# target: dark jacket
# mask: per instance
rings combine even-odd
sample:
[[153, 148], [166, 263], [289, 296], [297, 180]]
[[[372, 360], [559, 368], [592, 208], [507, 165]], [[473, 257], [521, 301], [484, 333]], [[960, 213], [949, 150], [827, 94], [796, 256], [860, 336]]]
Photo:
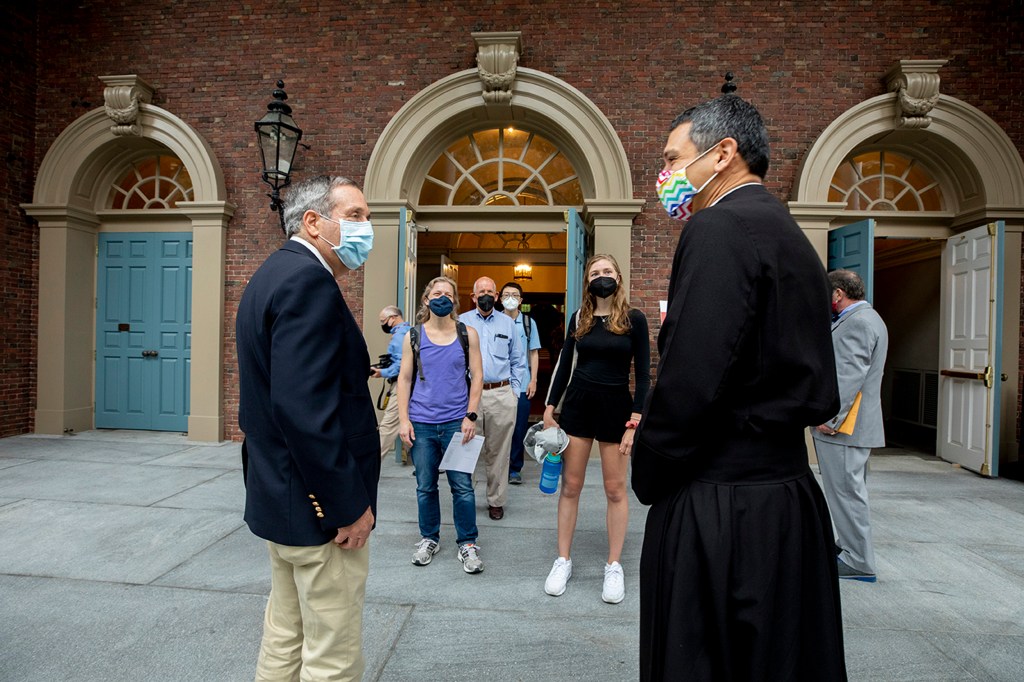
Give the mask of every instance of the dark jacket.
[[818, 256], [785, 207], [761, 185], [738, 188], [714, 206], [696, 213], [683, 229], [673, 263], [668, 296], [668, 310], [658, 338], [660, 358], [656, 381], [635, 437], [632, 484], [641, 502], [650, 504], [680, 488], [689, 479], [739, 480], [784, 478], [807, 468], [803, 429], [825, 422], [839, 411], [837, 380], [830, 333], [828, 281]]
[[294, 546], [321, 545], [335, 538], [337, 528], [351, 525], [370, 506], [376, 515], [376, 495], [380, 470], [379, 441], [376, 418], [367, 383], [370, 361], [364, 339], [332, 275], [304, 245], [289, 241], [263, 263], [248, 283], [239, 305], [235, 324], [240, 385], [239, 424], [244, 434], [243, 461], [246, 490], [245, 520], [254, 534], [275, 543]]

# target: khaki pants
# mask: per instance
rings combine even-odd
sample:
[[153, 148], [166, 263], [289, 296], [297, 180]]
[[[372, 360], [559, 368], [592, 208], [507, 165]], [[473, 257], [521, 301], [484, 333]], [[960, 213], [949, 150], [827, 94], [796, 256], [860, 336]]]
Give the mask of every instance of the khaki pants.
[[259, 682], [359, 681], [365, 665], [361, 650], [362, 634], [362, 615], [369, 561], [368, 545], [358, 550], [341, 549], [331, 541], [323, 546], [295, 547], [268, 542], [272, 575], [271, 591], [265, 614], [264, 631], [255, 679]]
[[391, 393], [386, 407], [382, 415], [379, 423], [380, 449], [382, 459], [388, 455], [394, 448], [400, 425], [398, 403], [397, 386], [393, 383], [390, 388]]
[[485, 438], [478, 465], [482, 464], [486, 474], [486, 493], [488, 505], [504, 507], [507, 501], [510, 444], [516, 422], [518, 399], [509, 385], [483, 391], [477, 425], [478, 430]]

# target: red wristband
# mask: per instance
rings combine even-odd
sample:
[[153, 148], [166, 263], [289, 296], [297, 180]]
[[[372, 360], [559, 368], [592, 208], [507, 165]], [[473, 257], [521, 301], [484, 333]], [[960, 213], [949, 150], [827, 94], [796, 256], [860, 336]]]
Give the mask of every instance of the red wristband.
[[638, 420], [634, 420], [630, 419], [632, 420], [627, 421], [625, 425], [626, 430], [627, 429], [635, 429], [639, 426], [639, 422]]

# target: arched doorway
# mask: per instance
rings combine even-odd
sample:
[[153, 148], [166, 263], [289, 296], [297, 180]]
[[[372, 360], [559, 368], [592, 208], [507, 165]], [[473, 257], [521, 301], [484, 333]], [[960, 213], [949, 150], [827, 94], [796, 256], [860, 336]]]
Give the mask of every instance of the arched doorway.
[[[414, 298], [415, 279], [408, 264], [417, 259], [415, 226], [428, 226], [431, 232], [474, 233], [495, 232], [537, 234], [567, 232], [567, 215], [578, 214], [595, 251], [613, 253], [624, 267], [624, 280], [629, 282], [629, 258], [632, 221], [645, 203], [634, 198], [629, 165], [617, 133], [596, 105], [569, 84], [546, 73], [517, 66], [520, 50], [518, 33], [472, 35], [477, 40], [479, 69], [468, 69], [431, 84], [404, 105], [385, 128], [372, 153], [366, 174], [365, 193], [374, 215], [375, 245], [366, 269], [364, 328], [374, 328], [378, 310], [399, 300], [407, 304]], [[525, 205], [499, 201], [486, 205], [421, 204], [424, 187], [436, 163], [457, 140], [480, 131], [510, 129], [542, 137], [564, 156], [578, 178], [578, 199], [559, 199], [544, 205]], [[371, 352], [383, 352], [386, 339], [370, 335]], [[504, 89], [496, 89], [487, 74], [501, 73], [506, 79]]]
[[[831, 123], [811, 148], [801, 168], [790, 209], [824, 260], [828, 260], [830, 231], [857, 221], [870, 221], [874, 230], [867, 240], [875, 262], [869, 274], [879, 274], [878, 257], [882, 260], [883, 299], [914, 289], [923, 298], [932, 297], [945, 319], [956, 313], [942, 281], [935, 279], [930, 287], [906, 287], [915, 282], [910, 263], [939, 273], [940, 256], [951, 248], [953, 239], [963, 240], [970, 230], [989, 224], [1005, 229], [1002, 251], [993, 267], [1004, 295], [994, 321], [1002, 326], [1001, 338], [991, 340], [1004, 378], [989, 389], [989, 405], [999, 405], [998, 413], [989, 419], [998, 426], [999, 439], [987, 446], [999, 454], [994, 462], [982, 461], [975, 469], [984, 474], [995, 474], [998, 464], [1018, 461], [1016, 408], [1020, 383], [1020, 328], [1021, 232], [1024, 225], [1024, 163], [1008, 136], [985, 114], [967, 103], [939, 93], [938, 69], [944, 61], [903, 61], [887, 75], [890, 93], [861, 102]], [[903, 189], [893, 190], [891, 196], [853, 202], [843, 191], [843, 173], [856, 175], [850, 166], [877, 156], [879, 168], [885, 153], [911, 162], [885, 163], [889, 168], [903, 167], [900, 177], [906, 180], [914, 165], [928, 173], [942, 201], [897, 204], [896, 198]], [[950, 435], [952, 422], [967, 408], [938, 409], [935, 419], [940, 453], [943, 434]], [[936, 366], [938, 394], [963, 381], [943, 374], [943, 367]], [[882, 311], [894, 301], [878, 299], [874, 303]], [[890, 357], [899, 357], [901, 348], [890, 345]], [[853, 178], [846, 186], [858, 185], [864, 178]], [[887, 382], [897, 378], [887, 367]], [[982, 424], [974, 426], [975, 434], [987, 427]], [[928, 193], [929, 181], [918, 187]], [[890, 395], [899, 388], [891, 384]]]
[[[96, 312], [98, 245], [102, 233], [189, 233], [191, 242], [191, 291], [189, 321], [190, 366], [187, 371], [188, 401], [187, 431], [191, 440], [216, 441], [223, 439], [223, 360], [225, 229], [235, 207], [227, 201], [223, 174], [209, 146], [189, 125], [169, 112], [150, 104], [153, 90], [136, 76], [101, 77], [107, 87], [104, 94], [108, 106], [85, 114], [66, 128], [45, 154], [38, 173], [32, 203], [21, 206], [40, 225], [38, 381], [35, 432], [57, 434], [94, 428], [96, 370]], [[174, 207], [161, 210], [115, 208], [111, 189], [123, 178], [127, 162], [163, 154], [180, 162], [191, 180], [192, 194], [189, 200], [174, 200]]]

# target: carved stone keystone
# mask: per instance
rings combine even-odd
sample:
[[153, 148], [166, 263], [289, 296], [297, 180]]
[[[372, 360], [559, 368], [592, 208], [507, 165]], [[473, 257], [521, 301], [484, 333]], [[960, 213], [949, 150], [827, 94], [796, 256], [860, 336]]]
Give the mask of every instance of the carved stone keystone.
[[151, 103], [154, 90], [151, 86], [136, 75], [101, 76], [100, 80], [107, 86], [104, 91], [105, 110], [108, 117], [115, 123], [110, 130], [115, 136], [140, 136], [142, 132], [141, 127], [136, 123], [139, 111], [139, 103]]
[[888, 91], [898, 93], [897, 101], [898, 109], [896, 127], [918, 129], [929, 127], [932, 120], [928, 115], [939, 99], [940, 78], [937, 72], [939, 68], [946, 64], [948, 60], [901, 60], [884, 77]]
[[478, 72], [482, 85], [482, 96], [487, 104], [510, 104], [512, 97], [512, 88], [521, 51], [521, 31], [512, 32], [475, 32], [471, 34], [477, 45], [477, 60]]

